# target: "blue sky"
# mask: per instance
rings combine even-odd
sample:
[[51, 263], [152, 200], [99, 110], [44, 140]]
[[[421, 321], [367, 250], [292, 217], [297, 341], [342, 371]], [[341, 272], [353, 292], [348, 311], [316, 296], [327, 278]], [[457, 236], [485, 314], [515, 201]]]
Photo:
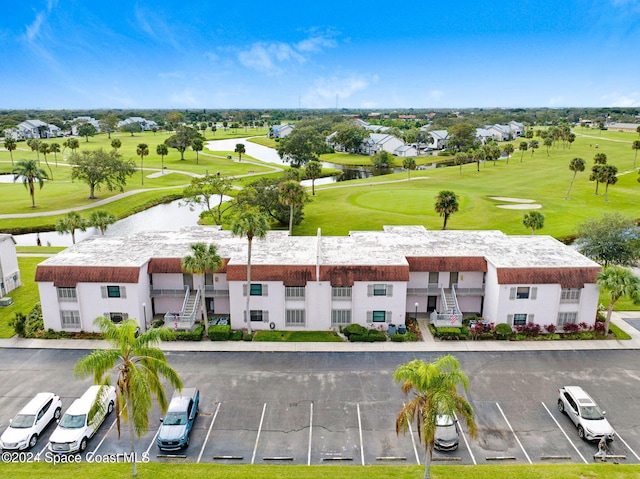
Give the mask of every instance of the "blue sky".
[[252, 2], [189, 0], [35, 0], [14, 2], [0, 14], [0, 108], [336, 108], [402, 108], [640, 106], [640, 0], [600, 0], [440, 1], [422, 0], [403, 2], [349, 0]]

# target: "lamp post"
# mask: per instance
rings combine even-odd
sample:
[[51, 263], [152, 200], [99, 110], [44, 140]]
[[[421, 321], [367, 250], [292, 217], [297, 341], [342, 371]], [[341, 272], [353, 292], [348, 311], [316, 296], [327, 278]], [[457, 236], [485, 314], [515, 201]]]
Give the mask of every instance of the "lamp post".
[[142, 302], [143, 313], [144, 329], [146, 333], [147, 327], [146, 310], [146, 303]]
[[417, 301], [415, 304], [415, 319], [417, 323], [417, 319], [419, 303]]

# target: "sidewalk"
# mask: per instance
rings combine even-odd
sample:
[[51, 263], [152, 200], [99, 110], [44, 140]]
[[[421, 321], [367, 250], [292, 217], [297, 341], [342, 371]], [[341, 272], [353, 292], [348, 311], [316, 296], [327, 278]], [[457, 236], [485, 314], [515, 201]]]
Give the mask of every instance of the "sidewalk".
[[[640, 350], [640, 332], [623, 319], [636, 319], [640, 321], [640, 310], [630, 312], [614, 312], [612, 318], [613, 323], [633, 337], [629, 340], [539, 341], [436, 341], [428, 331], [423, 328], [423, 340], [418, 342], [404, 343], [387, 342], [381, 343], [303, 343], [230, 341], [220, 342], [203, 340], [199, 342], [179, 341], [161, 343], [161, 349], [166, 352], [174, 351], [187, 352], [344, 352], [352, 353], [383, 352], [497, 352], [565, 350]], [[12, 348], [93, 350], [107, 347], [106, 342], [93, 340], [63, 340], [23, 339], [14, 337], [0, 340], [0, 348]]]

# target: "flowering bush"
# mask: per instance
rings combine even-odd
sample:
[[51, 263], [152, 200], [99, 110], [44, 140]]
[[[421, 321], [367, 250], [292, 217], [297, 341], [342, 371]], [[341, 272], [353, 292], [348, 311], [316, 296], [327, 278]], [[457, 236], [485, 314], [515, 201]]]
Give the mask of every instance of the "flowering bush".
[[547, 324], [549, 325], [545, 325], [544, 328], [549, 334], [553, 334], [555, 333], [557, 328], [555, 324]]
[[531, 337], [535, 337], [539, 335], [541, 331], [540, 325], [533, 323], [526, 323], [528, 324], [516, 326], [516, 330], [520, 333], [526, 336]]

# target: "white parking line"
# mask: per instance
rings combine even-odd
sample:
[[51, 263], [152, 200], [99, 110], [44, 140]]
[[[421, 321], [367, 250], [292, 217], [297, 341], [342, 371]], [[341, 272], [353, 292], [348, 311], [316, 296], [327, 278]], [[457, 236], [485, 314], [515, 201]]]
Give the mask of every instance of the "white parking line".
[[310, 417], [309, 436], [308, 457], [308, 463], [307, 463], [310, 467], [311, 463], [311, 449], [312, 439], [313, 419], [313, 402], [311, 402], [310, 407]]
[[619, 434], [616, 430], [616, 435], [623, 443], [632, 454], [640, 461], [640, 457], [636, 453], [628, 444]]
[[358, 422], [359, 428], [360, 447], [361, 451], [361, 462], [364, 467], [365, 464], [364, 452], [363, 445], [363, 441], [362, 430], [361, 419], [359, 403], [358, 402], [357, 407]]
[[506, 416], [502, 410], [497, 402], [496, 401], [496, 406], [497, 406], [504, 419], [515, 438], [525, 456], [530, 464], [533, 464], [530, 458], [526, 452], [522, 444], [515, 433]]
[[418, 452], [416, 443], [412, 427], [411, 422], [409, 422], [408, 425], [411, 437], [413, 447], [416, 460], [418, 465], [421, 465]]
[[[109, 428], [106, 433], [93, 451], [94, 455], [96, 453], [107, 437], [110, 432], [116, 424], [117, 420], [117, 417], [113, 422], [111, 426]], [[121, 415], [123, 411], [124, 413], [124, 407], [120, 412]], [[133, 427], [132, 423], [128, 426]]]
[[456, 415], [454, 411], [454, 416], [456, 420], [458, 423], [458, 427], [468, 450], [472, 459], [474, 465], [477, 465], [477, 463], [474, 455], [467, 440], [466, 436], [458, 420], [457, 413]]
[[561, 426], [544, 403], [545, 402], [541, 402], [541, 403], [558, 427], [569, 442], [580, 457], [583, 461], [584, 463], [588, 463], [588, 462], [580, 452]]
[[148, 455], [151, 448], [156, 442], [157, 437], [159, 433], [160, 428], [159, 426], [154, 436], [153, 437], [151, 442], [146, 450], [146, 452]]
[[266, 409], [266, 403], [264, 403], [260, 422], [255, 443], [254, 449], [251, 461], [251, 464], [254, 464], [257, 451], [258, 443], [259, 443], [259, 439], [264, 418]]
[[204, 442], [202, 446], [201, 450], [197, 459], [197, 463], [200, 463], [200, 461], [209, 438], [213, 425], [215, 421], [220, 408], [221, 403], [218, 403], [217, 407], [210, 425]]

